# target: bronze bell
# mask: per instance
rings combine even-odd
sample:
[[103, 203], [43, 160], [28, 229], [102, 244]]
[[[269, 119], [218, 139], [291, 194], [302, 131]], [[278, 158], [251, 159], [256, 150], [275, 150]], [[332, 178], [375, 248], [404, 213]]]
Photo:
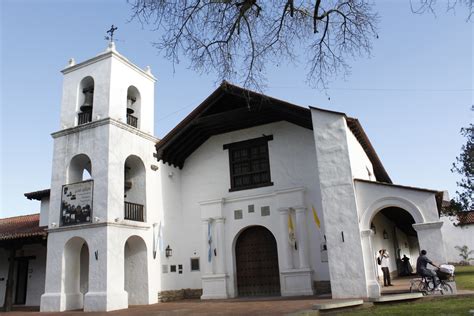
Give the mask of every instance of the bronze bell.
[[85, 97], [83, 105], [79, 109], [83, 112], [90, 112], [92, 111], [93, 101], [93, 95], [94, 89], [92, 86], [91, 88], [87, 88], [83, 89], [83, 92]]
[[128, 96], [127, 99], [127, 114], [132, 114], [134, 113], [134, 109], [133, 111], [132, 106], [136, 101], [136, 99], [132, 97]]

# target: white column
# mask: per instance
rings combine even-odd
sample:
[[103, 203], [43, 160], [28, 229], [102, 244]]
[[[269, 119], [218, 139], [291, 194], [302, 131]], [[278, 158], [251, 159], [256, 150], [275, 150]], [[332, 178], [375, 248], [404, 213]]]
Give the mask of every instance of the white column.
[[288, 218], [289, 208], [280, 208], [278, 209], [280, 216], [280, 222], [281, 230], [280, 237], [281, 247], [283, 252], [281, 257], [282, 259], [282, 270], [289, 270], [293, 269], [293, 264], [292, 255], [288, 238]]
[[203, 270], [205, 275], [212, 274], [212, 262], [209, 262], [208, 259], [209, 244], [208, 243], [208, 226], [211, 220], [212, 219], [203, 219], [202, 222], [202, 259], [201, 263], [203, 267]]
[[371, 298], [375, 298], [380, 297], [380, 286], [377, 280], [376, 271], [376, 259], [372, 248], [372, 244], [371, 240], [373, 235], [374, 235], [373, 231], [370, 229], [361, 231], [361, 238], [363, 254], [365, 273], [366, 271], [367, 292], [367, 296]]
[[304, 269], [309, 268], [308, 239], [306, 225], [306, 207], [295, 207], [296, 219], [296, 232], [298, 245], [299, 265], [299, 269]]
[[223, 217], [218, 217], [220, 218], [215, 218], [216, 227], [217, 249], [216, 263], [217, 263], [216, 269], [216, 273], [219, 274], [225, 274], [225, 237], [224, 226], [225, 218]]
[[446, 255], [441, 228], [444, 222], [441, 221], [437, 222], [432, 222], [416, 224], [412, 225], [417, 233], [420, 250], [427, 250], [427, 255], [431, 260], [437, 264], [441, 264], [446, 263]]

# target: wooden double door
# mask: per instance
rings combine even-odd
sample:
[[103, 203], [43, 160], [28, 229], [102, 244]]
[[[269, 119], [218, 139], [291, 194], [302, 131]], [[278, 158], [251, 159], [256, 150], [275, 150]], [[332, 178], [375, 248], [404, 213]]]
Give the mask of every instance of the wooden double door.
[[237, 287], [239, 296], [273, 296], [280, 295], [280, 278], [278, 262], [278, 256], [276, 240], [271, 232], [263, 226], [252, 226], [243, 231], [238, 238], [236, 244], [235, 248], [237, 271]]

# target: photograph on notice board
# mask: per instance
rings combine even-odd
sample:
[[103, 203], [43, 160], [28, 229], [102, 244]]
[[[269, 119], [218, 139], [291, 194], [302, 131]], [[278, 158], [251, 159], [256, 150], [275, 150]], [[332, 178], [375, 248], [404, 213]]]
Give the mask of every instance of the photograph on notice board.
[[61, 210], [61, 225], [71, 225], [91, 222], [92, 216], [93, 181], [91, 180], [72, 184], [63, 185], [62, 189]]

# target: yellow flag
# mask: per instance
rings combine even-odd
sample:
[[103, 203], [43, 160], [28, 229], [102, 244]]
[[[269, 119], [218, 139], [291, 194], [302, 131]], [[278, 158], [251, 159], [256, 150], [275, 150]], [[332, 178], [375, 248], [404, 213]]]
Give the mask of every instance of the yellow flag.
[[292, 214], [288, 213], [288, 240], [291, 246], [294, 247], [295, 250], [297, 250], [297, 248], [295, 232], [292, 220], [291, 215]]
[[314, 207], [315, 206], [312, 206], [312, 210], [315, 223], [316, 224], [319, 229], [320, 227], [320, 220]]

